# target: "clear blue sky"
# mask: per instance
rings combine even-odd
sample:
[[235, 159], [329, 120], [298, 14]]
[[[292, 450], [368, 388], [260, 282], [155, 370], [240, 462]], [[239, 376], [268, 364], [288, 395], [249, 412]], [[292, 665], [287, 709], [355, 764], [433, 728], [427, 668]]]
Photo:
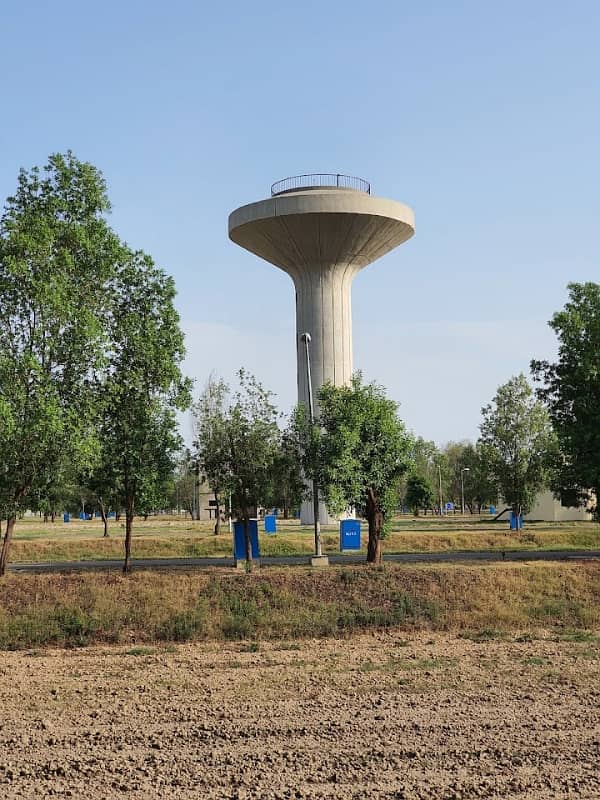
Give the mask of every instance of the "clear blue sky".
[[230, 379], [238, 366], [246, 366], [277, 394], [281, 407], [289, 408], [295, 399], [294, 291], [288, 276], [233, 245], [227, 238], [227, 214], [237, 206], [267, 196], [272, 180], [310, 171], [345, 172], [370, 179], [375, 194], [404, 201], [416, 210], [416, 237], [356, 277], [353, 295], [355, 367], [387, 387], [411, 430], [440, 442], [476, 436], [481, 406], [491, 399], [497, 386], [528, 366], [530, 358], [552, 356], [556, 344], [546, 320], [565, 303], [567, 281], [600, 280], [600, 5], [594, 0], [529, 0], [429, 2], [322, 0], [207, 3], [196, 0], [105, 0], [100, 4], [77, 0], [3, 0], [0, 21], [1, 122], [0, 127], [0, 198], [12, 193], [19, 167], [44, 163], [49, 153], [69, 149], [98, 166], [108, 179], [114, 229], [133, 246], [145, 249], [176, 279], [188, 350], [187, 368], [200, 389], [211, 369]]

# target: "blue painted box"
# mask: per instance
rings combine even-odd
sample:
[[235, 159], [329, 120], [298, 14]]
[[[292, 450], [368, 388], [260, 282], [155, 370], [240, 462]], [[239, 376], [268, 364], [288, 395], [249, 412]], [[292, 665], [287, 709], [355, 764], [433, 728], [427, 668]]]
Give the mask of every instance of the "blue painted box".
[[358, 520], [353, 520], [349, 519], [340, 521], [340, 551], [353, 550], [359, 550], [361, 546], [360, 523]]
[[[233, 554], [235, 561], [240, 561], [245, 560], [246, 556], [245, 540], [244, 527], [244, 523], [240, 521], [236, 521], [233, 526], [234, 530]], [[249, 529], [252, 557], [254, 559], [260, 558], [259, 544], [258, 539], [258, 521], [252, 518], [249, 522]]]
[[266, 533], [271, 534], [275, 534], [277, 529], [276, 524], [276, 515], [266, 515], [264, 518], [264, 529]]

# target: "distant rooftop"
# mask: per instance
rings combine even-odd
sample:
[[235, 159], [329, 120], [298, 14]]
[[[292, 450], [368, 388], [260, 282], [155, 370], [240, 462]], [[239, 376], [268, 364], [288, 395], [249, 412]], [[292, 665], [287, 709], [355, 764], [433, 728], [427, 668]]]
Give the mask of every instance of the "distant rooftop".
[[274, 196], [286, 193], [291, 192], [324, 188], [332, 188], [345, 189], [362, 192], [369, 194], [371, 190], [370, 183], [361, 178], [342, 174], [316, 173], [288, 177], [274, 183], [271, 187], [271, 196]]

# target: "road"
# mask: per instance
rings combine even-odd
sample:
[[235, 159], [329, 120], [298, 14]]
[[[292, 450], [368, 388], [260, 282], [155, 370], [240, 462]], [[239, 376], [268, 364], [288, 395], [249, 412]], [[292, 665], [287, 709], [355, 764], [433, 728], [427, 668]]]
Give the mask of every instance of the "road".
[[[503, 562], [588, 560], [600, 558], [600, 550], [543, 550], [497, 551], [466, 551], [384, 554], [384, 562], [416, 563]], [[123, 560], [96, 560], [90, 561], [35, 563], [17, 563], [9, 565], [9, 570], [16, 573], [55, 573], [93, 571], [107, 571], [122, 570]], [[233, 558], [213, 557], [204, 558], [170, 558], [132, 559], [132, 568], [148, 570], [157, 569], [191, 569], [213, 567], [235, 567]], [[309, 556], [269, 556], [260, 559], [261, 566], [287, 566], [308, 565]], [[336, 565], [352, 565], [365, 563], [365, 554], [330, 554], [329, 562]]]

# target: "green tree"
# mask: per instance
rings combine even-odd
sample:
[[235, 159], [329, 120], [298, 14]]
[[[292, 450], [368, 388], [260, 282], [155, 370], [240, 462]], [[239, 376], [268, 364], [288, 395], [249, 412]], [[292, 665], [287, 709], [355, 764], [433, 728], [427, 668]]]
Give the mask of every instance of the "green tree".
[[323, 385], [319, 392], [319, 425], [321, 429], [318, 445], [319, 483], [328, 506], [335, 514], [352, 507], [368, 521], [369, 534], [367, 562], [380, 564], [382, 556], [382, 540], [397, 504], [399, 479], [408, 470], [411, 442], [397, 413], [398, 404], [387, 398], [382, 387], [372, 384], [363, 384], [361, 373], [356, 373], [349, 386], [336, 387], [330, 384]]
[[173, 471], [175, 458], [181, 447], [175, 414], [177, 410], [184, 410], [190, 405], [190, 383], [180, 372], [185, 350], [178, 315], [174, 306], [175, 288], [173, 280], [154, 264], [149, 256], [141, 252], [130, 252], [121, 265], [114, 283], [110, 322], [111, 353], [101, 390], [102, 420], [100, 424], [103, 455], [101, 460], [108, 472], [108, 482], [115, 487], [126, 513], [124, 573], [130, 570], [132, 528], [136, 507], [146, 512], [156, 503]]
[[515, 514], [525, 513], [531, 508], [536, 494], [547, 485], [550, 477], [550, 465], [556, 449], [556, 443], [548, 413], [542, 404], [536, 400], [532, 389], [525, 376], [521, 374], [499, 387], [492, 403], [482, 409], [483, 420], [480, 426], [481, 435], [479, 441], [489, 465], [490, 475], [503, 498], [512, 508]]
[[293, 418], [286, 428], [280, 433], [277, 450], [273, 465], [271, 488], [267, 501], [267, 505], [282, 509], [284, 519], [289, 519], [290, 511], [299, 507], [307, 492], [307, 484], [303, 475], [301, 449], [297, 434], [297, 427]]
[[227, 476], [232, 500], [232, 509], [238, 520], [244, 523], [247, 565], [251, 566], [252, 556], [249, 529], [250, 514], [256, 512], [256, 508], [265, 502], [271, 489], [274, 463], [277, 455], [279, 439], [278, 414], [271, 400], [273, 394], [263, 388], [254, 376], [241, 369], [238, 374], [240, 385], [227, 409], [224, 419], [227, 446], [224, 451], [224, 471]]
[[174, 480], [170, 498], [170, 505], [178, 510], [182, 507], [193, 519], [196, 511], [197, 483], [197, 463], [193, 458], [190, 450], [186, 448], [182, 453], [175, 468]]
[[8, 198], [0, 223], [0, 304], [3, 319], [0, 328], [0, 513], [7, 521], [0, 559], [0, 575], [5, 574], [16, 518], [27, 506], [30, 495], [47, 495], [66, 463], [81, 468], [92, 466], [99, 446], [92, 421], [95, 401], [94, 376], [102, 366], [107, 336], [103, 320], [110, 298], [108, 289], [122, 255], [122, 246], [105, 221], [109, 206], [104, 179], [94, 166], [78, 161], [71, 153], [51, 156], [45, 168], [20, 171], [16, 193]]
[[467, 467], [469, 471], [464, 473], [465, 504], [470, 508], [472, 513], [475, 505], [480, 515], [483, 505], [494, 504], [498, 501], [498, 490], [491, 473], [491, 468], [486, 448], [479, 443], [475, 445], [467, 443], [462, 452], [460, 460], [460, 469]]
[[223, 380], [211, 374], [198, 401], [192, 409], [196, 439], [195, 443], [196, 455], [201, 471], [213, 494], [216, 502], [214, 535], [220, 534], [221, 507], [225, 493], [228, 489], [230, 482], [228, 451], [229, 447], [226, 407], [229, 388]]
[[435, 493], [427, 477], [413, 471], [408, 477], [406, 485], [405, 502], [415, 515], [418, 516], [420, 509], [425, 509], [432, 508], [435, 502]]
[[580, 503], [595, 499], [596, 520], [600, 521], [600, 398], [600, 283], [569, 283], [569, 299], [564, 309], [553, 316], [549, 324], [559, 339], [558, 361], [554, 364], [547, 361], [532, 361], [532, 369], [535, 379], [544, 385], [537, 390], [538, 397], [547, 405], [557, 438], [560, 453], [553, 488], [564, 496], [570, 496]]

